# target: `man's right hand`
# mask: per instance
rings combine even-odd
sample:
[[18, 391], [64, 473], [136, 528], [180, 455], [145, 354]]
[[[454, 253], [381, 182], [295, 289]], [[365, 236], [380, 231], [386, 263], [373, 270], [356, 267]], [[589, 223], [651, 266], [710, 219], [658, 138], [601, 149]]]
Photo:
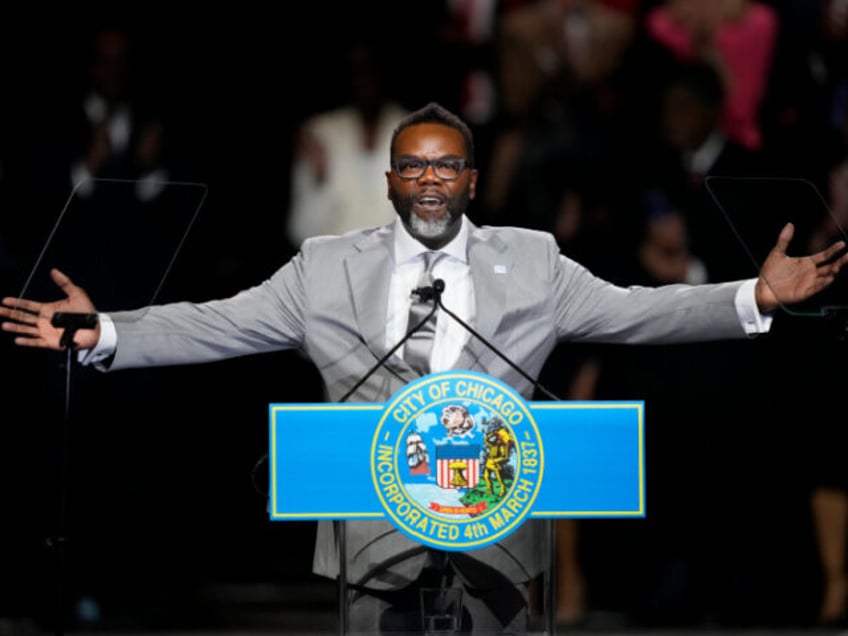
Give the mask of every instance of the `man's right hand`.
[[[65, 298], [52, 302], [44, 303], [21, 298], [9, 297], [3, 298], [0, 313], [3, 331], [17, 334], [14, 341], [16, 345], [62, 350], [66, 348], [60, 343], [64, 329], [55, 327], [50, 323], [55, 312], [96, 313], [96, 308], [84, 289], [75, 285], [68, 276], [56, 269], [51, 269], [50, 274], [51, 278], [64, 294]], [[100, 327], [98, 323], [93, 329], [79, 329], [75, 334], [73, 340], [76, 348], [87, 349], [96, 345], [100, 335]]]

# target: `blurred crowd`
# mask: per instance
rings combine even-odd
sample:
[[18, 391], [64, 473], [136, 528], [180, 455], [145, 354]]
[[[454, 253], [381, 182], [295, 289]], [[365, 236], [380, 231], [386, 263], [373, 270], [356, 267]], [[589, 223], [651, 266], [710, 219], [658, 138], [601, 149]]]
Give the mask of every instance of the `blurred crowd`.
[[[182, 250], [160, 297], [203, 299], [251, 285], [288, 259], [306, 237], [388, 222], [395, 215], [386, 197], [388, 139], [400, 117], [429, 101], [438, 101], [466, 119], [476, 134], [479, 184], [469, 215], [476, 224], [518, 225], [552, 232], [564, 253], [618, 284], [701, 283], [756, 275], [759, 237], [731, 208], [737, 184], [758, 186], [747, 202], [778, 205], [782, 186], [803, 182], [795, 243], [802, 252], [842, 238], [848, 215], [848, 3], [844, 0], [446, 0], [413, 7], [375, 1], [372, 13], [324, 4], [292, 10], [286, 26], [214, 22], [220, 29], [204, 30], [187, 18], [172, 27], [116, 20], [54, 35], [74, 52], [39, 58], [53, 74], [27, 76], [0, 111], [0, 288], [11, 296], [43, 274], [39, 253], [64, 209], [79, 215], [119, 200], [124, 217], [68, 242], [84, 278], [112, 265], [108, 243], [136, 266], [165, 216], [179, 227], [167, 235], [166, 253]], [[620, 350], [564, 344], [554, 353], [540, 380], [562, 399], [646, 400], [647, 518], [638, 520], [558, 521], [558, 620], [564, 627], [590, 624], [599, 613], [614, 612], [631, 625], [842, 625], [848, 618], [848, 480], [838, 372], [844, 347], [841, 323], [783, 312], [767, 340]], [[69, 570], [68, 603], [87, 598], [100, 613], [128, 611], [126, 598], [154, 599], [165, 607], [170, 593], [207, 579], [310, 580], [308, 558], [291, 561], [291, 553], [311, 550], [311, 527], [269, 528], [251, 470], [264, 449], [267, 402], [321, 400], [317, 374], [295, 353], [190, 370], [138, 371], [109, 381], [109, 399], [95, 410], [80, 406], [74, 437], [71, 530], [80, 536]], [[12, 394], [0, 446], [4, 492], [4, 561], [0, 616], [38, 616], [48, 604], [54, 564], [40, 541], [55, 530], [55, 457], [68, 448], [62, 434], [63, 367], [47, 356], [24, 355], [3, 341], [2, 358], [13, 374], [44, 373], [45, 395]], [[104, 380], [80, 372], [75, 403], [103, 389]], [[182, 191], [179, 215], [163, 211], [173, 188]]]

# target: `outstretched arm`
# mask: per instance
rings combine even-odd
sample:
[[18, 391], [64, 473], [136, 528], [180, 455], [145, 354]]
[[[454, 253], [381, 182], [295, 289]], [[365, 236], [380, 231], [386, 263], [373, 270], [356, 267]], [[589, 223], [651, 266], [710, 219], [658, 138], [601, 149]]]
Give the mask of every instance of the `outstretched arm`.
[[[96, 311], [95, 306], [84, 289], [74, 284], [68, 276], [56, 269], [51, 269], [50, 274], [53, 281], [60, 289], [65, 297], [53, 302], [39, 302], [21, 298], [7, 297], [2, 299], [0, 310], [2, 330], [16, 334], [14, 341], [17, 345], [61, 350], [65, 348], [61, 342], [64, 329], [53, 327], [50, 321], [56, 312], [92, 313]], [[99, 341], [100, 329], [98, 324], [94, 329], [79, 329], [74, 336], [74, 342], [77, 348], [85, 349], [93, 347]]]
[[782, 304], [786, 305], [801, 302], [820, 292], [830, 285], [848, 260], [848, 252], [836, 257], [846, 246], [844, 241], [838, 241], [827, 248], [814, 254], [800, 257], [789, 257], [786, 252], [794, 233], [794, 226], [789, 222], [781, 231], [775, 245], [770, 252], [761, 269], [755, 288], [755, 296], [758, 307], [764, 313], [772, 311]]

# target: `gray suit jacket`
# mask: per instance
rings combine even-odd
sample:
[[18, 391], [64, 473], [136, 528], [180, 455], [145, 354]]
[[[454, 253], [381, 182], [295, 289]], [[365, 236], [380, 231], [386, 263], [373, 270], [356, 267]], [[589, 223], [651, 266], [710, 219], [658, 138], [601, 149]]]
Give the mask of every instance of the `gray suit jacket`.
[[[385, 328], [395, 224], [334, 237], [307, 239], [299, 253], [266, 281], [231, 298], [199, 304], [177, 303], [112, 314], [118, 334], [118, 346], [111, 369], [194, 363], [284, 349], [301, 349], [321, 372], [329, 401], [337, 401], [387, 352]], [[560, 254], [552, 235], [525, 229], [471, 226], [467, 249], [477, 303], [475, 329], [532, 377], [537, 377], [554, 345], [563, 340], [614, 343], [673, 343], [746, 337], [733, 302], [740, 282], [698, 286], [617, 287], [592, 275], [586, 268]], [[381, 588], [394, 588], [414, 579], [427, 560], [426, 552], [385, 521], [346, 523], [348, 580]], [[529, 580], [546, 566], [538, 522], [528, 522], [501, 543], [468, 553], [462, 560], [490, 564], [512, 581]], [[530, 399], [534, 386], [482, 343], [471, 337], [454, 368], [475, 370], [500, 379]], [[352, 399], [382, 403], [418, 375], [395, 356], [369, 378]], [[338, 556], [331, 522], [320, 522], [314, 562], [315, 573], [333, 577], [338, 575]], [[472, 579], [474, 567], [468, 567], [466, 575]], [[483, 587], [486, 581], [469, 581]]]

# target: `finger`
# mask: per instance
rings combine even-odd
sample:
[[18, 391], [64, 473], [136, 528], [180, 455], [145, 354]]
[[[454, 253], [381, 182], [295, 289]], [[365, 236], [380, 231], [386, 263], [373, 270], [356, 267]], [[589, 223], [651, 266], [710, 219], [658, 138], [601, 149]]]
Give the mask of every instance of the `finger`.
[[18, 319], [29, 317], [33, 317], [37, 318], [40, 313], [42, 303], [16, 298], [4, 298], [3, 303], [2, 314], [11, 318]]
[[830, 275], [819, 278], [813, 286], [814, 293], [817, 293], [830, 286], [835, 280], [835, 276]]
[[19, 346], [27, 347], [48, 348], [50, 347], [49, 343], [45, 340], [40, 338], [22, 337], [18, 337], [14, 339], [14, 343]]
[[0, 317], [9, 320], [13, 324], [25, 324], [34, 326], [38, 324], [39, 317], [36, 315], [16, 310], [0, 310]]
[[835, 256], [846, 247], [846, 243], [843, 241], [839, 241], [820, 252], [813, 257], [816, 262], [827, 262]]
[[3, 304], [13, 309], [23, 307], [28, 303], [34, 302], [25, 298], [15, 298], [11, 296], [6, 296], [3, 300]]
[[780, 232], [776, 243], [774, 249], [785, 254], [788, 248], [790, 242], [794, 234], [794, 225], [790, 222], [785, 225]]
[[69, 277], [57, 268], [50, 269], [51, 280], [67, 295], [69, 295], [71, 289], [76, 287]]
[[28, 336], [28, 339], [39, 335], [39, 331], [37, 327], [32, 325], [15, 322], [6, 322], [2, 323], [2, 330], [12, 333]]
[[840, 258], [840, 259], [832, 263], [828, 264], [824, 271], [825, 275], [836, 277], [839, 273], [844, 265], [848, 262], [848, 259], [844, 258]]
[[841, 255], [838, 259], [831, 262], [828, 262], [832, 256], [824, 259], [821, 263], [817, 263], [817, 269], [819, 274], [832, 275], [834, 276], [839, 273], [842, 268], [848, 261], [848, 253]]

